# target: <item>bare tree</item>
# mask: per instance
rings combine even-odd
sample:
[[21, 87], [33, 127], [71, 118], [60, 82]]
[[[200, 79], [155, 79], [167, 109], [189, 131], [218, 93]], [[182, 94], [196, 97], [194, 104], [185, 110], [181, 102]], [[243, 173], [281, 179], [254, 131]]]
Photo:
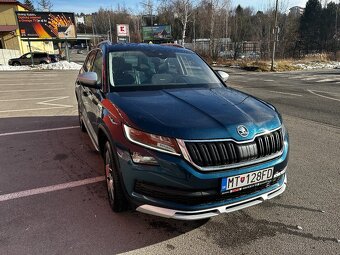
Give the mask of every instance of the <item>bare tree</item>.
[[50, 0], [39, 0], [38, 5], [38, 10], [43, 11], [51, 11], [53, 6], [53, 5]]
[[192, 14], [193, 6], [193, 2], [190, 0], [175, 0], [174, 2], [173, 0], [174, 10], [177, 17], [181, 23], [182, 27], [182, 45], [184, 46], [186, 35], [187, 28], [189, 20], [189, 18]]
[[[226, 31], [227, 27], [223, 30], [223, 26], [228, 23], [220, 22], [217, 22], [217, 18], [224, 14], [227, 15], [229, 14], [230, 2], [230, 0], [210, 0], [209, 4], [210, 6], [210, 40], [209, 44], [210, 54], [213, 57], [217, 57], [217, 49], [220, 43], [215, 39], [223, 37], [223, 32], [221, 37], [220, 31]], [[221, 27], [221, 23], [222, 23], [222, 27], [217, 28], [216, 24], [217, 26], [219, 23]], [[223, 11], [226, 10], [225, 12]]]

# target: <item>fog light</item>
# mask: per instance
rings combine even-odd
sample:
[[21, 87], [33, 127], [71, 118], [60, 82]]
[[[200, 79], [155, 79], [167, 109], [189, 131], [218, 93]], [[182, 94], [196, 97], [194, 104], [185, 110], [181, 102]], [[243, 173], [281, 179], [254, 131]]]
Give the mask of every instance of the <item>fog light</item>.
[[158, 163], [156, 159], [154, 157], [143, 155], [137, 152], [133, 152], [132, 154], [131, 152], [131, 156], [134, 163], [139, 164], [158, 165]]

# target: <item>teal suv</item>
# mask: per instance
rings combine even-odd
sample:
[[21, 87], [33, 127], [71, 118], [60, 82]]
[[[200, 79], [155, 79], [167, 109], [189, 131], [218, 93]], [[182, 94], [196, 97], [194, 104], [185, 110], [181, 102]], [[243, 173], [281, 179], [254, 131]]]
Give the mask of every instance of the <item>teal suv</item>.
[[101, 154], [104, 160], [104, 169], [110, 205], [115, 212], [123, 211], [129, 206], [138, 211], [164, 217], [185, 220], [193, 220], [206, 218], [252, 206], [277, 196], [284, 192], [287, 183], [286, 172], [288, 160], [288, 135], [279, 113], [272, 105], [229, 87], [225, 83], [228, 77], [225, 72], [212, 70], [198, 55], [191, 51], [180, 47], [140, 44], [112, 44], [104, 42], [89, 53], [77, 79], [75, 89], [78, 104], [80, 125], [83, 131], [87, 131], [95, 147]]

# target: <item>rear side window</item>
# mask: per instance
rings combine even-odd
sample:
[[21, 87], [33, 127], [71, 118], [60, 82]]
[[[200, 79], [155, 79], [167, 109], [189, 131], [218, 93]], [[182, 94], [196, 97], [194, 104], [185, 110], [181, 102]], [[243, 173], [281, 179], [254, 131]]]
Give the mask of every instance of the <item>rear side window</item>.
[[37, 58], [46, 58], [47, 56], [47, 54], [45, 53], [34, 53], [34, 57]]

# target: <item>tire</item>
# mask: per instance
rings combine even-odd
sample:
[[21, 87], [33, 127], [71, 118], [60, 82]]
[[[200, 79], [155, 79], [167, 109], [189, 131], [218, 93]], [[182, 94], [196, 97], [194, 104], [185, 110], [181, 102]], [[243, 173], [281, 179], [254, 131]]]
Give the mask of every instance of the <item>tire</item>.
[[82, 114], [81, 116], [80, 110], [79, 103], [78, 106], [78, 119], [80, 128], [82, 132], [86, 133], [87, 131], [83, 121]]
[[49, 64], [45, 61], [41, 61], [40, 64]]
[[103, 153], [104, 161], [104, 169], [105, 173], [107, 190], [109, 203], [111, 208], [114, 212], [122, 212], [126, 210], [128, 206], [121, 183], [120, 177], [114, 160], [113, 153], [110, 143], [106, 142], [104, 149], [104, 155]]
[[11, 65], [16, 66], [21, 66], [20, 62], [15, 62]]

